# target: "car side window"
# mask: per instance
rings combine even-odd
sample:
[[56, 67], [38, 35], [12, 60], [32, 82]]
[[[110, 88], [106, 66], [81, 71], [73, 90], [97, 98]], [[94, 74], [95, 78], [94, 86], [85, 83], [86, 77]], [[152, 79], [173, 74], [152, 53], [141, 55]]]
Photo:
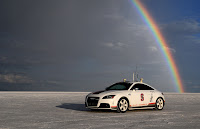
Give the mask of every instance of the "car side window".
[[132, 90], [138, 88], [138, 90], [154, 90], [154, 89], [146, 85], [142, 84], [136, 84], [130, 89]]
[[143, 86], [142, 85], [143, 89], [144, 90], [154, 90], [154, 89], [146, 85], [142, 84]]
[[138, 90], [141, 90], [141, 88], [140, 84], [136, 84], [130, 89], [132, 90], [138, 88]]

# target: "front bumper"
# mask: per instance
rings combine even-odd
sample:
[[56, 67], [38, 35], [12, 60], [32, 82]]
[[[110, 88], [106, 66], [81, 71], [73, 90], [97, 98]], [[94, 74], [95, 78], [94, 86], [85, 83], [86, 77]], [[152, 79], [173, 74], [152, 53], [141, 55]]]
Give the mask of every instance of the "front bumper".
[[85, 107], [91, 109], [107, 109], [116, 110], [117, 108], [116, 104], [115, 103], [114, 99], [103, 99], [99, 97], [86, 97], [85, 102]]

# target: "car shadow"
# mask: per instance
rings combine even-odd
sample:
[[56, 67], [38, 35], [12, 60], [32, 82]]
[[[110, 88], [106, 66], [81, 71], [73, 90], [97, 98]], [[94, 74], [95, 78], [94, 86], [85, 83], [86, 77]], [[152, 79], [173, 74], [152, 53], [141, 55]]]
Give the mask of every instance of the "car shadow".
[[[60, 108], [67, 109], [79, 111], [92, 112], [97, 113], [108, 112], [113, 113], [111, 112], [116, 112], [116, 110], [98, 110], [100, 109], [93, 110], [95, 109], [92, 110], [85, 108], [85, 104], [70, 103], [62, 103], [62, 104], [55, 107]], [[134, 109], [136, 110], [131, 110], [128, 112], [140, 112], [151, 111], [155, 111], [155, 109]]]
[[89, 109], [85, 108], [85, 105], [83, 104], [69, 103], [62, 103], [62, 104], [55, 107], [61, 108], [74, 110], [81, 111], [89, 111]]
[[86, 108], [85, 105], [86, 104], [82, 104], [70, 103], [62, 103], [62, 104], [55, 107], [59, 108], [68, 109], [79, 111], [92, 112], [100, 113], [101, 112], [116, 112], [112, 110], [100, 110], [98, 109], [94, 110], [96, 109], [91, 110]]

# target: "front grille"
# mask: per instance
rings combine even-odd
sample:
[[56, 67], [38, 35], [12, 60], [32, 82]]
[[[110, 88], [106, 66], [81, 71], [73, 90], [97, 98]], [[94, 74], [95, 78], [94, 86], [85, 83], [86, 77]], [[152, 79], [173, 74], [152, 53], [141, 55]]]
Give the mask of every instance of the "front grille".
[[88, 106], [97, 106], [99, 99], [99, 97], [88, 97], [87, 102]]
[[100, 108], [110, 108], [110, 105], [107, 103], [101, 103], [99, 107]]

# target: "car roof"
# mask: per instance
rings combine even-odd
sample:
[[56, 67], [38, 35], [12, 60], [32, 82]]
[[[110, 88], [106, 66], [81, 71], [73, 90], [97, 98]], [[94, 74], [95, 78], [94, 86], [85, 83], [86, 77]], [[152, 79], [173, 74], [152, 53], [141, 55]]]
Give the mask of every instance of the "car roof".
[[135, 84], [144, 84], [149, 86], [151, 85], [141, 82], [135, 82], [127, 81], [123, 81], [121, 82], [115, 82], [118, 83], [122, 83]]
[[155, 91], [156, 89], [150, 85], [143, 82], [137, 82], [125, 81], [121, 81], [123, 82], [118, 82], [114, 84], [120, 83], [124, 83], [131, 84], [130, 88], [127, 90], [129, 90], [136, 84], [143, 84], [148, 86], [154, 89]]

